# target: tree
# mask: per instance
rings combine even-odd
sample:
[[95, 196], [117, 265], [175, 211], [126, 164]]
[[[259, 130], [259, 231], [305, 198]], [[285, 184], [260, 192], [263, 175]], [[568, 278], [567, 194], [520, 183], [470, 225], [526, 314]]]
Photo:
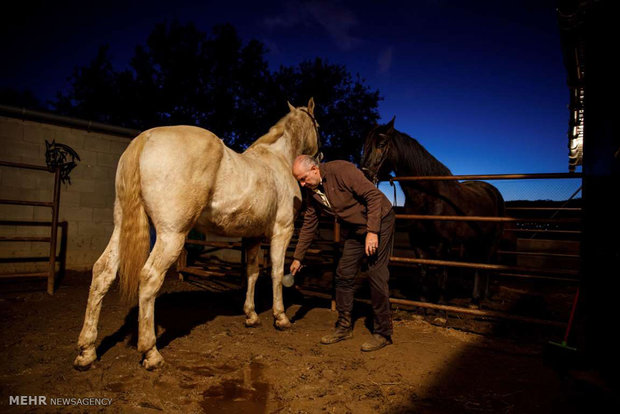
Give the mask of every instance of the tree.
[[207, 128], [223, 139], [232, 148], [242, 151], [287, 112], [286, 100], [296, 105], [304, 104], [312, 96], [318, 104], [316, 116], [321, 126], [324, 149], [328, 159], [342, 158], [357, 161], [365, 134], [379, 118], [377, 110], [379, 92], [370, 90], [358, 76], [354, 80], [344, 66], [328, 64], [321, 59], [309, 60], [292, 67], [282, 67], [274, 73], [270, 72], [265, 56], [267, 51], [261, 42], [253, 39], [244, 44], [232, 25], [215, 26], [210, 37], [192, 24], [173, 23], [169, 24], [157, 24], [144, 45], [137, 46], [129, 68], [118, 72], [113, 69], [107, 47], [101, 47], [95, 59], [87, 66], [75, 69], [71, 79], [71, 89], [67, 95], [59, 94], [55, 106], [57, 110], [65, 114], [137, 129], [143, 129], [163, 125], [188, 124]]
[[316, 59], [302, 62], [296, 67], [282, 67], [274, 76], [275, 82], [279, 87], [279, 92], [283, 100], [285, 96], [298, 102], [305, 102], [309, 96], [314, 96], [317, 105], [316, 116], [320, 123], [325, 155], [327, 159], [346, 159], [351, 161], [358, 162], [365, 137], [368, 132], [376, 123], [379, 118], [377, 107], [380, 99], [379, 92], [370, 90], [359, 76], [354, 81], [345, 66], [330, 64], [317, 57]]
[[32, 91], [28, 89], [20, 90], [12, 88], [2, 88], [0, 91], [0, 103], [13, 106], [20, 107], [26, 107], [32, 109], [44, 109], [44, 106]]
[[117, 83], [118, 75], [113, 69], [109, 54], [109, 46], [105, 45], [99, 48], [96, 56], [86, 67], [77, 67], [69, 79], [71, 83], [71, 92], [67, 95], [57, 92], [57, 99], [53, 104], [57, 112], [64, 114], [100, 122], [124, 124], [122, 117], [118, 112], [115, 106], [122, 99]]

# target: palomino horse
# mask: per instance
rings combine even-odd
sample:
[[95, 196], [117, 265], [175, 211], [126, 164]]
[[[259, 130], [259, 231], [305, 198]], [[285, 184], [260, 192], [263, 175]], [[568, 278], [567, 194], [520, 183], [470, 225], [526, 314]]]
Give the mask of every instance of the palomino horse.
[[[400, 185], [405, 195], [405, 210], [408, 214], [467, 216], [504, 216], [504, 203], [502, 195], [494, 186], [482, 181], [466, 181], [461, 183], [454, 180], [446, 180], [438, 181], [429, 180], [425, 181], [401, 181]], [[428, 152], [418, 141], [394, 128], [394, 117], [388, 124], [376, 126], [368, 135], [364, 144], [361, 167], [371, 181], [377, 183], [379, 179], [389, 179], [389, 173], [393, 172], [398, 176], [447, 176], [452, 175], [449, 169]], [[503, 224], [496, 222], [419, 220], [414, 220], [407, 225], [410, 243], [420, 257], [430, 254], [434, 258], [446, 258], [453, 247], [464, 246], [464, 253], [469, 260], [487, 262], [494, 256], [503, 230]], [[482, 286], [481, 276], [487, 276], [476, 270], [472, 298], [473, 304], [477, 306], [479, 302], [488, 292], [488, 277]], [[446, 271], [444, 267], [440, 283], [442, 296], [445, 291]], [[423, 274], [427, 271], [422, 266]]]
[[[314, 117], [314, 102], [311, 97], [307, 107], [295, 108], [289, 104], [290, 112], [241, 154], [230, 149], [214, 134], [198, 127], [186, 126], [159, 127], [143, 132], [134, 139], [119, 160], [115, 181], [114, 229], [107, 247], [93, 267], [93, 274], [83, 328], [78, 339], [79, 353], [73, 365], [79, 369], [87, 369], [96, 358], [95, 343], [102, 300], [119, 270], [121, 292], [126, 298], [135, 299], [138, 295], [139, 315], [138, 350], [143, 354], [142, 366], [151, 370], [162, 364], [163, 359], [156, 347], [154, 324], [154, 302], [167, 270], [177, 259], [184, 245], [186, 236], [192, 228], [222, 235], [247, 238], [247, 290], [244, 308], [247, 327], [260, 324], [254, 303], [254, 290], [259, 271], [258, 254], [262, 237], [270, 240], [270, 258], [272, 263], [273, 311], [275, 326], [281, 330], [291, 326], [284, 310], [281, 285], [286, 250], [294, 230], [294, 220], [302, 199], [299, 187], [291, 172], [293, 160], [300, 154], [315, 155], [319, 146], [318, 125]], [[149, 220], [155, 228], [157, 235], [155, 245], [149, 255]]]

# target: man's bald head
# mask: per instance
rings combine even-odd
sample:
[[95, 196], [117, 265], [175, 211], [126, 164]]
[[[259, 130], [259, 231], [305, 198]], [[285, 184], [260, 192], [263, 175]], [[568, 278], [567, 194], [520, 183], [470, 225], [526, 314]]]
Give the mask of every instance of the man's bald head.
[[318, 161], [314, 157], [307, 155], [299, 155], [294, 161], [292, 171], [294, 177], [298, 180], [302, 187], [306, 186], [312, 189], [316, 188], [321, 183], [321, 179]]

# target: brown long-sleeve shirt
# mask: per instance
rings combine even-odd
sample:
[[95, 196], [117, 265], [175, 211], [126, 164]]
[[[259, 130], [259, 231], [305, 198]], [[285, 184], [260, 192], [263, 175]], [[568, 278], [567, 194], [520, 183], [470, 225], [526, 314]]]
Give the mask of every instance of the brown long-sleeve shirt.
[[353, 226], [366, 227], [367, 232], [379, 233], [382, 218], [386, 216], [392, 210], [392, 205], [385, 195], [369, 181], [359, 169], [352, 163], [338, 160], [325, 163], [320, 165], [320, 173], [323, 187], [318, 189], [326, 195], [330, 207], [326, 206], [320, 195], [312, 190], [305, 188], [305, 214], [298, 241], [293, 258], [302, 261], [314, 237], [319, 221], [319, 216], [321, 211], [336, 217], [342, 222]]

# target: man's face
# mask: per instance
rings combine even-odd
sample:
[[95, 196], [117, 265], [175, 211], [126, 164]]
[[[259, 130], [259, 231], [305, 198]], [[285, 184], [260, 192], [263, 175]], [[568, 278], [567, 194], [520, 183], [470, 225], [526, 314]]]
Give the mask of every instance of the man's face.
[[301, 166], [297, 166], [293, 172], [293, 174], [302, 187], [307, 187], [311, 189], [316, 189], [320, 183], [321, 180], [319, 168], [313, 165], [309, 168], [305, 168]]

